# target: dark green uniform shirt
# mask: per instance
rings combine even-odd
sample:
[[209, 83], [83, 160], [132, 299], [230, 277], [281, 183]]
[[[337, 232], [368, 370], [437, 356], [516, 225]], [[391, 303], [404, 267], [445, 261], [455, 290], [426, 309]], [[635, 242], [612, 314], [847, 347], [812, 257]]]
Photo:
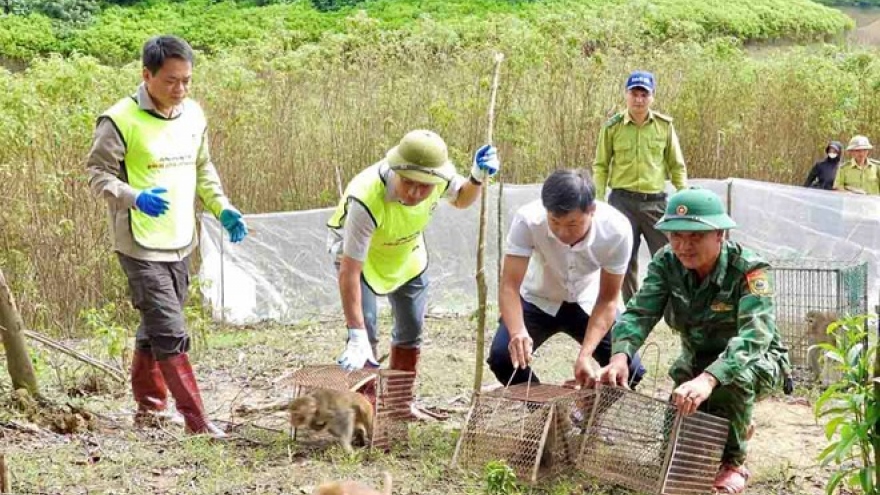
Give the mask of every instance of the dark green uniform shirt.
[[684, 267], [668, 245], [658, 252], [648, 267], [648, 274], [639, 292], [630, 300], [624, 313], [612, 329], [613, 353], [624, 353], [631, 357], [642, 345], [670, 302], [666, 318], [670, 327], [680, 335], [682, 346], [681, 364], [710, 373], [723, 385], [729, 384], [742, 372], [763, 357], [779, 364], [784, 373], [789, 370], [787, 349], [783, 346], [776, 325], [771, 281], [767, 272], [769, 265], [756, 254], [728, 240], [722, 246], [720, 256], [713, 272], [701, 282], [697, 280], [695, 272]]

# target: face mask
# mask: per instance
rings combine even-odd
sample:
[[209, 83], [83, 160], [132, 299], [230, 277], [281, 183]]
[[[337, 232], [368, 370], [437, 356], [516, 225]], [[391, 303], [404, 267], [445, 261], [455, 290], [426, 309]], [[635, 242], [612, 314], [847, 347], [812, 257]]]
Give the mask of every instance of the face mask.
[[835, 159], [839, 156], [838, 153], [832, 152], [827, 154], [830, 159]]

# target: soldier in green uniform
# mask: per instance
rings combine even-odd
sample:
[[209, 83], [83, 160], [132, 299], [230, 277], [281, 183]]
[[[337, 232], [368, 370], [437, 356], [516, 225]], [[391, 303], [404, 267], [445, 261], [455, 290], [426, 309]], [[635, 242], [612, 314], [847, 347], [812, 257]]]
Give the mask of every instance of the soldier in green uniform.
[[834, 185], [835, 190], [852, 192], [857, 194], [880, 195], [880, 162], [867, 157], [873, 147], [866, 136], [857, 135], [852, 138], [846, 150], [852, 157], [849, 162], [841, 166], [835, 180]]
[[616, 385], [626, 385], [629, 371], [628, 364], [666, 310], [666, 322], [681, 337], [682, 352], [669, 372], [676, 385], [670, 401], [685, 415], [699, 410], [729, 419], [730, 428], [720, 468], [715, 481], [715, 489], [722, 493], [743, 493], [749, 474], [745, 466], [748, 440], [753, 432], [752, 415], [754, 403], [782, 384], [790, 369], [787, 349], [782, 345], [775, 321], [772, 282], [767, 272], [769, 265], [756, 254], [734, 242], [724, 240], [725, 231], [735, 227], [735, 223], [725, 212], [719, 197], [709, 190], [689, 189], [674, 194], [657, 228], [668, 233], [670, 244], [658, 253], [652, 261], [642, 287], [629, 303], [626, 310], [612, 329], [612, 357], [609, 364], [599, 372], [599, 381]]
[[605, 201], [607, 188], [612, 188], [607, 202], [627, 216], [632, 226], [633, 240], [632, 252], [623, 285], [623, 296], [626, 303], [638, 288], [638, 253], [643, 235], [652, 256], [668, 242], [664, 234], [655, 229], [655, 224], [662, 216], [666, 206], [665, 181], [667, 176], [678, 191], [686, 187], [687, 174], [679, 141], [670, 117], [651, 110], [655, 88], [654, 76], [650, 72], [636, 71], [629, 76], [626, 85], [626, 111], [617, 113], [603, 125], [599, 135], [593, 170], [597, 200]]

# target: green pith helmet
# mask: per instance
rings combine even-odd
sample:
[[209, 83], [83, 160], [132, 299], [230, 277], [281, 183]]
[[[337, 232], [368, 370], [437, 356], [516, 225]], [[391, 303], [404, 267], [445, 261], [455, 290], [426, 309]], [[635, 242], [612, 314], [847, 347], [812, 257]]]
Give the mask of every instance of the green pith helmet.
[[736, 223], [728, 216], [720, 199], [714, 192], [704, 189], [693, 188], [680, 191], [670, 196], [664, 217], [654, 226], [660, 231], [703, 231], [728, 230], [736, 227]]
[[415, 130], [406, 134], [399, 143], [387, 153], [386, 159], [391, 169], [401, 176], [417, 182], [429, 184], [444, 184], [450, 181], [454, 175], [455, 171], [454, 165], [449, 161], [447, 147], [443, 139], [437, 134], [428, 130]]

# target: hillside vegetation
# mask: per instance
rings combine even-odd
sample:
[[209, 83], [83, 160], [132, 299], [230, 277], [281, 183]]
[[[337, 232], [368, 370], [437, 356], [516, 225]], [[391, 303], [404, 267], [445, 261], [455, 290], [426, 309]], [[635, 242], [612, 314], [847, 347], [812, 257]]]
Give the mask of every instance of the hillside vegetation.
[[[426, 43], [438, 50], [463, 49], [519, 38], [568, 43], [594, 42], [624, 44], [643, 41], [703, 41], [716, 36], [731, 36], [746, 41], [779, 39], [810, 40], [827, 38], [853, 26], [850, 20], [840, 13], [807, 0], [699, 0], [551, 0], [535, 1], [513, 0], [372, 0], [324, 12], [307, 0], [259, 5], [230, 1], [196, 0], [183, 2], [153, 1], [127, 6], [114, 5], [99, 11], [95, 0], [21, 0], [0, 17], [0, 57], [22, 61], [50, 53], [90, 55], [108, 63], [122, 63], [135, 59], [144, 39], [161, 32], [181, 35], [209, 54], [235, 47], [250, 47], [267, 43], [280, 45], [287, 50], [309, 50], [311, 44], [342, 39], [356, 44], [366, 31], [391, 43]], [[601, 31], [607, 17], [638, 13], [639, 23], [610, 32]]]
[[[89, 196], [83, 161], [87, 153], [96, 116], [119, 98], [132, 92], [141, 78], [136, 49], [151, 34], [168, 31], [188, 36], [200, 49], [192, 92], [208, 112], [213, 155], [231, 199], [246, 213], [327, 207], [337, 200], [336, 170], [344, 181], [375, 161], [410, 128], [435, 128], [449, 143], [453, 159], [465, 171], [471, 153], [483, 140], [493, 50], [507, 54], [501, 81], [495, 135], [503, 161], [504, 182], [537, 182], [552, 168], [590, 166], [600, 125], [623, 103], [622, 80], [635, 67], [655, 71], [658, 81], [657, 108], [674, 116], [692, 177], [740, 177], [799, 183], [829, 138], [846, 139], [855, 132], [880, 137], [880, 63], [873, 51], [834, 45], [789, 48], [753, 58], [742, 42], [777, 36], [808, 38], [833, 33], [850, 24], [846, 18], [812, 2], [769, 0], [718, 1], [584, 2], [424, 1], [425, 14], [417, 15], [411, 0], [382, 0], [323, 14], [304, 2], [255, 7], [224, 3], [157, 3], [104, 9], [85, 25], [66, 31], [64, 55], [41, 57], [22, 50], [26, 68], [15, 72], [0, 70], [0, 226], [0, 264], [13, 284], [29, 325], [64, 337], [89, 335], [131, 318], [124, 281], [108, 243], [104, 204]], [[22, 28], [27, 36], [0, 30], [0, 46], [47, 35], [47, 48], [62, 42], [56, 31]], [[38, 21], [54, 28], [63, 23], [33, 14], [28, 17], [5, 16], [26, 27]]]

